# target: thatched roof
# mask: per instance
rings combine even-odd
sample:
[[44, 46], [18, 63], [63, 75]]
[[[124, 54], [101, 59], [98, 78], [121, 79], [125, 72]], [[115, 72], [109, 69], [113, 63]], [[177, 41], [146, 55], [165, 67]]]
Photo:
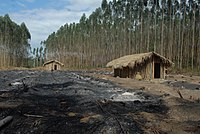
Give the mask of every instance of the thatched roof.
[[130, 55], [124, 56], [120, 58], [114, 60], [110, 62], [105, 66], [108, 67], [112, 67], [116, 69], [117, 68], [127, 67], [134, 68], [136, 66], [140, 65], [144, 63], [151, 58], [152, 58], [153, 54], [154, 55], [160, 58], [165, 65], [168, 66], [168, 67], [173, 65], [173, 62], [166, 58], [154, 52], [150, 52], [148, 53], [143, 53]]
[[64, 66], [64, 64], [56, 60], [51, 60], [46, 62], [42, 65], [44, 66], [48, 64], [54, 63], [53, 62], [58, 64], [62, 66]]

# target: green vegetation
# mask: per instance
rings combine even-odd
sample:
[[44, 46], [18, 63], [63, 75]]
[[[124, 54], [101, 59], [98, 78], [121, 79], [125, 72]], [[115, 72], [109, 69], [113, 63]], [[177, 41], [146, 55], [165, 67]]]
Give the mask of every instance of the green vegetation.
[[29, 39], [31, 39], [31, 36], [28, 29], [25, 24], [26, 23], [22, 23], [20, 26], [18, 25], [10, 19], [9, 15], [5, 15], [4, 17], [0, 16], [0, 67], [12, 67], [10, 66], [19, 67], [24, 67], [28, 66], [28, 59], [30, 48]]
[[114, 0], [108, 3], [106, 0], [103, 0], [101, 8], [97, 8], [88, 18], [84, 13], [79, 23], [66, 24], [60, 28], [57, 32], [52, 33], [44, 43], [46, 49], [46, 53], [45, 57], [48, 59], [56, 59], [64, 63], [68, 67], [77, 68], [81, 68], [86, 66], [90, 66], [94, 67], [103, 66], [109, 61], [124, 55], [131, 54], [153, 51], [165, 56], [173, 61], [178, 69], [187, 68], [199, 68], [200, 64], [200, 0], [197, 1], [193, 0], [161, 0]]

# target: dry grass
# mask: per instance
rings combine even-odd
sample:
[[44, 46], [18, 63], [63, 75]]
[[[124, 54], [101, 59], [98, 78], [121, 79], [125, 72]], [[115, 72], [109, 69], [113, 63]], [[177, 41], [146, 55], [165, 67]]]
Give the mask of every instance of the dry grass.
[[44, 67], [34, 67], [36, 68], [31, 68], [31, 70], [42, 71], [46, 70], [45, 69]]
[[124, 56], [120, 58], [114, 60], [110, 62], [105, 66], [110, 67], [112, 67], [116, 69], [117, 68], [128, 67], [133, 68], [137, 65], [139, 65], [145, 63], [145, 61], [149, 59], [154, 55], [159, 56], [162, 61], [162, 62], [168, 66], [174, 65], [173, 64], [173, 62], [158, 54], [154, 52], [150, 52], [148, 53], [143, 53], [130, 55]]
[[62, 66], [64, 66], [64, 64], [56, 60], [51, 60], [46, 62], [42, 65], [44, 66], [53, 62], [54, 62]]
[[101, 115], [97, 114], [96, 115], [92, 115], [84, 117], [80, 119], [80, 123], [88, 123], [91, 119], [95, 119], [99, 120], [103, 117]]
[[67, 114], [69, 117], [74, 117], [78, 114], [76, 113], [71, 112]]
[[16, 103], [12, 102], [0, 102], [0, 108], [4, 109], [3, 108], [5, 109], [6, 108], [15, 108], [22, 104], [23, 103], [15, 102]]
[[9, 70], [7, 71], [12, 70], [30, 70], [28, 68], [22, 67], [0, 67], [0, 70], [7, 70], [5, 71]]

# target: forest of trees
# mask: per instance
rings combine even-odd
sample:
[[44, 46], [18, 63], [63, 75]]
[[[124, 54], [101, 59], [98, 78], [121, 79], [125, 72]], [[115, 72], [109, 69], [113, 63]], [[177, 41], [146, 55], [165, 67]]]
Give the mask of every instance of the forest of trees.
[[44, 42], [41, 42], [41, 47], [33, 48], [32, 54], [33, 54], [32, 60], [31, 58], [30, 60], [32, 61], [31, 64], [32, 62], [31, 66], [34, 67], [39, 67], [43, 66], [44, 62], [45, 61], [46, 61], [45, 57], [46, 49], [43, 48], [42, 43]]
[[84, 13], [81, 17], [79, 23], [66, 24], [60, 28], [57, 32], [52, 33], [43, 43], [46, 48], [46, 59], [57, 59], [64, 63], [66, 67], [73, 67], [77, 68], [86, 67], [98, 67], [105, 66], [108, 61], [125, 55], [153, 51], [165, 56], [174, 62], [176, 67], [180, 69], [184, 68], [188, 68], [192, 69], [200, 67], [200, 0], [125, 0], [114, 0], [108, 3], [107, 0], [103, 0], [101, 7], [97, 8], [88, 18]]
[[29, 41], [31, 38], [31, 36], [28, 29], [25, 24], [25, 23], [20, 24], [22, 25], [17, 25], [16, 23], [11, 20], [8, 14], [4, 15], [6, 16], [0, 16], [0, 67], [8, 67], [12, 66], [17, 67], [27, 67], [28, 65], [28, 60], [30, 52], [30, 46]]

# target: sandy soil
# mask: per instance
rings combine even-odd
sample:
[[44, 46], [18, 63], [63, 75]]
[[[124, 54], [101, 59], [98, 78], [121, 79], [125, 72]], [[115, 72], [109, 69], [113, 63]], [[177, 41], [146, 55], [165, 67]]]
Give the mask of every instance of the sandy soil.
[[147, 121], [145, 124], [139, 122], [143, 128], [144, 132], [157, 134], [161, 133], [178, 134], [200, 134], [200, 92], [199, 88], [200, 84], [200, 76], [192, 76], [174, 75], [168, 76], [167, 80], [162, 80], [140, 81], [127, 78], [116, 78], [111, 76], [111, 75], [89, 74], [91, 76], [111, 81], [123, 87], [131, 89], [138, 89], [150, 94], [162, 96], [162, 99], [168, 108], [167, 116], [153, 113], [141, 112], [137, 113], [132, 116], [134, 120], [141, 120], [141, 118]]

